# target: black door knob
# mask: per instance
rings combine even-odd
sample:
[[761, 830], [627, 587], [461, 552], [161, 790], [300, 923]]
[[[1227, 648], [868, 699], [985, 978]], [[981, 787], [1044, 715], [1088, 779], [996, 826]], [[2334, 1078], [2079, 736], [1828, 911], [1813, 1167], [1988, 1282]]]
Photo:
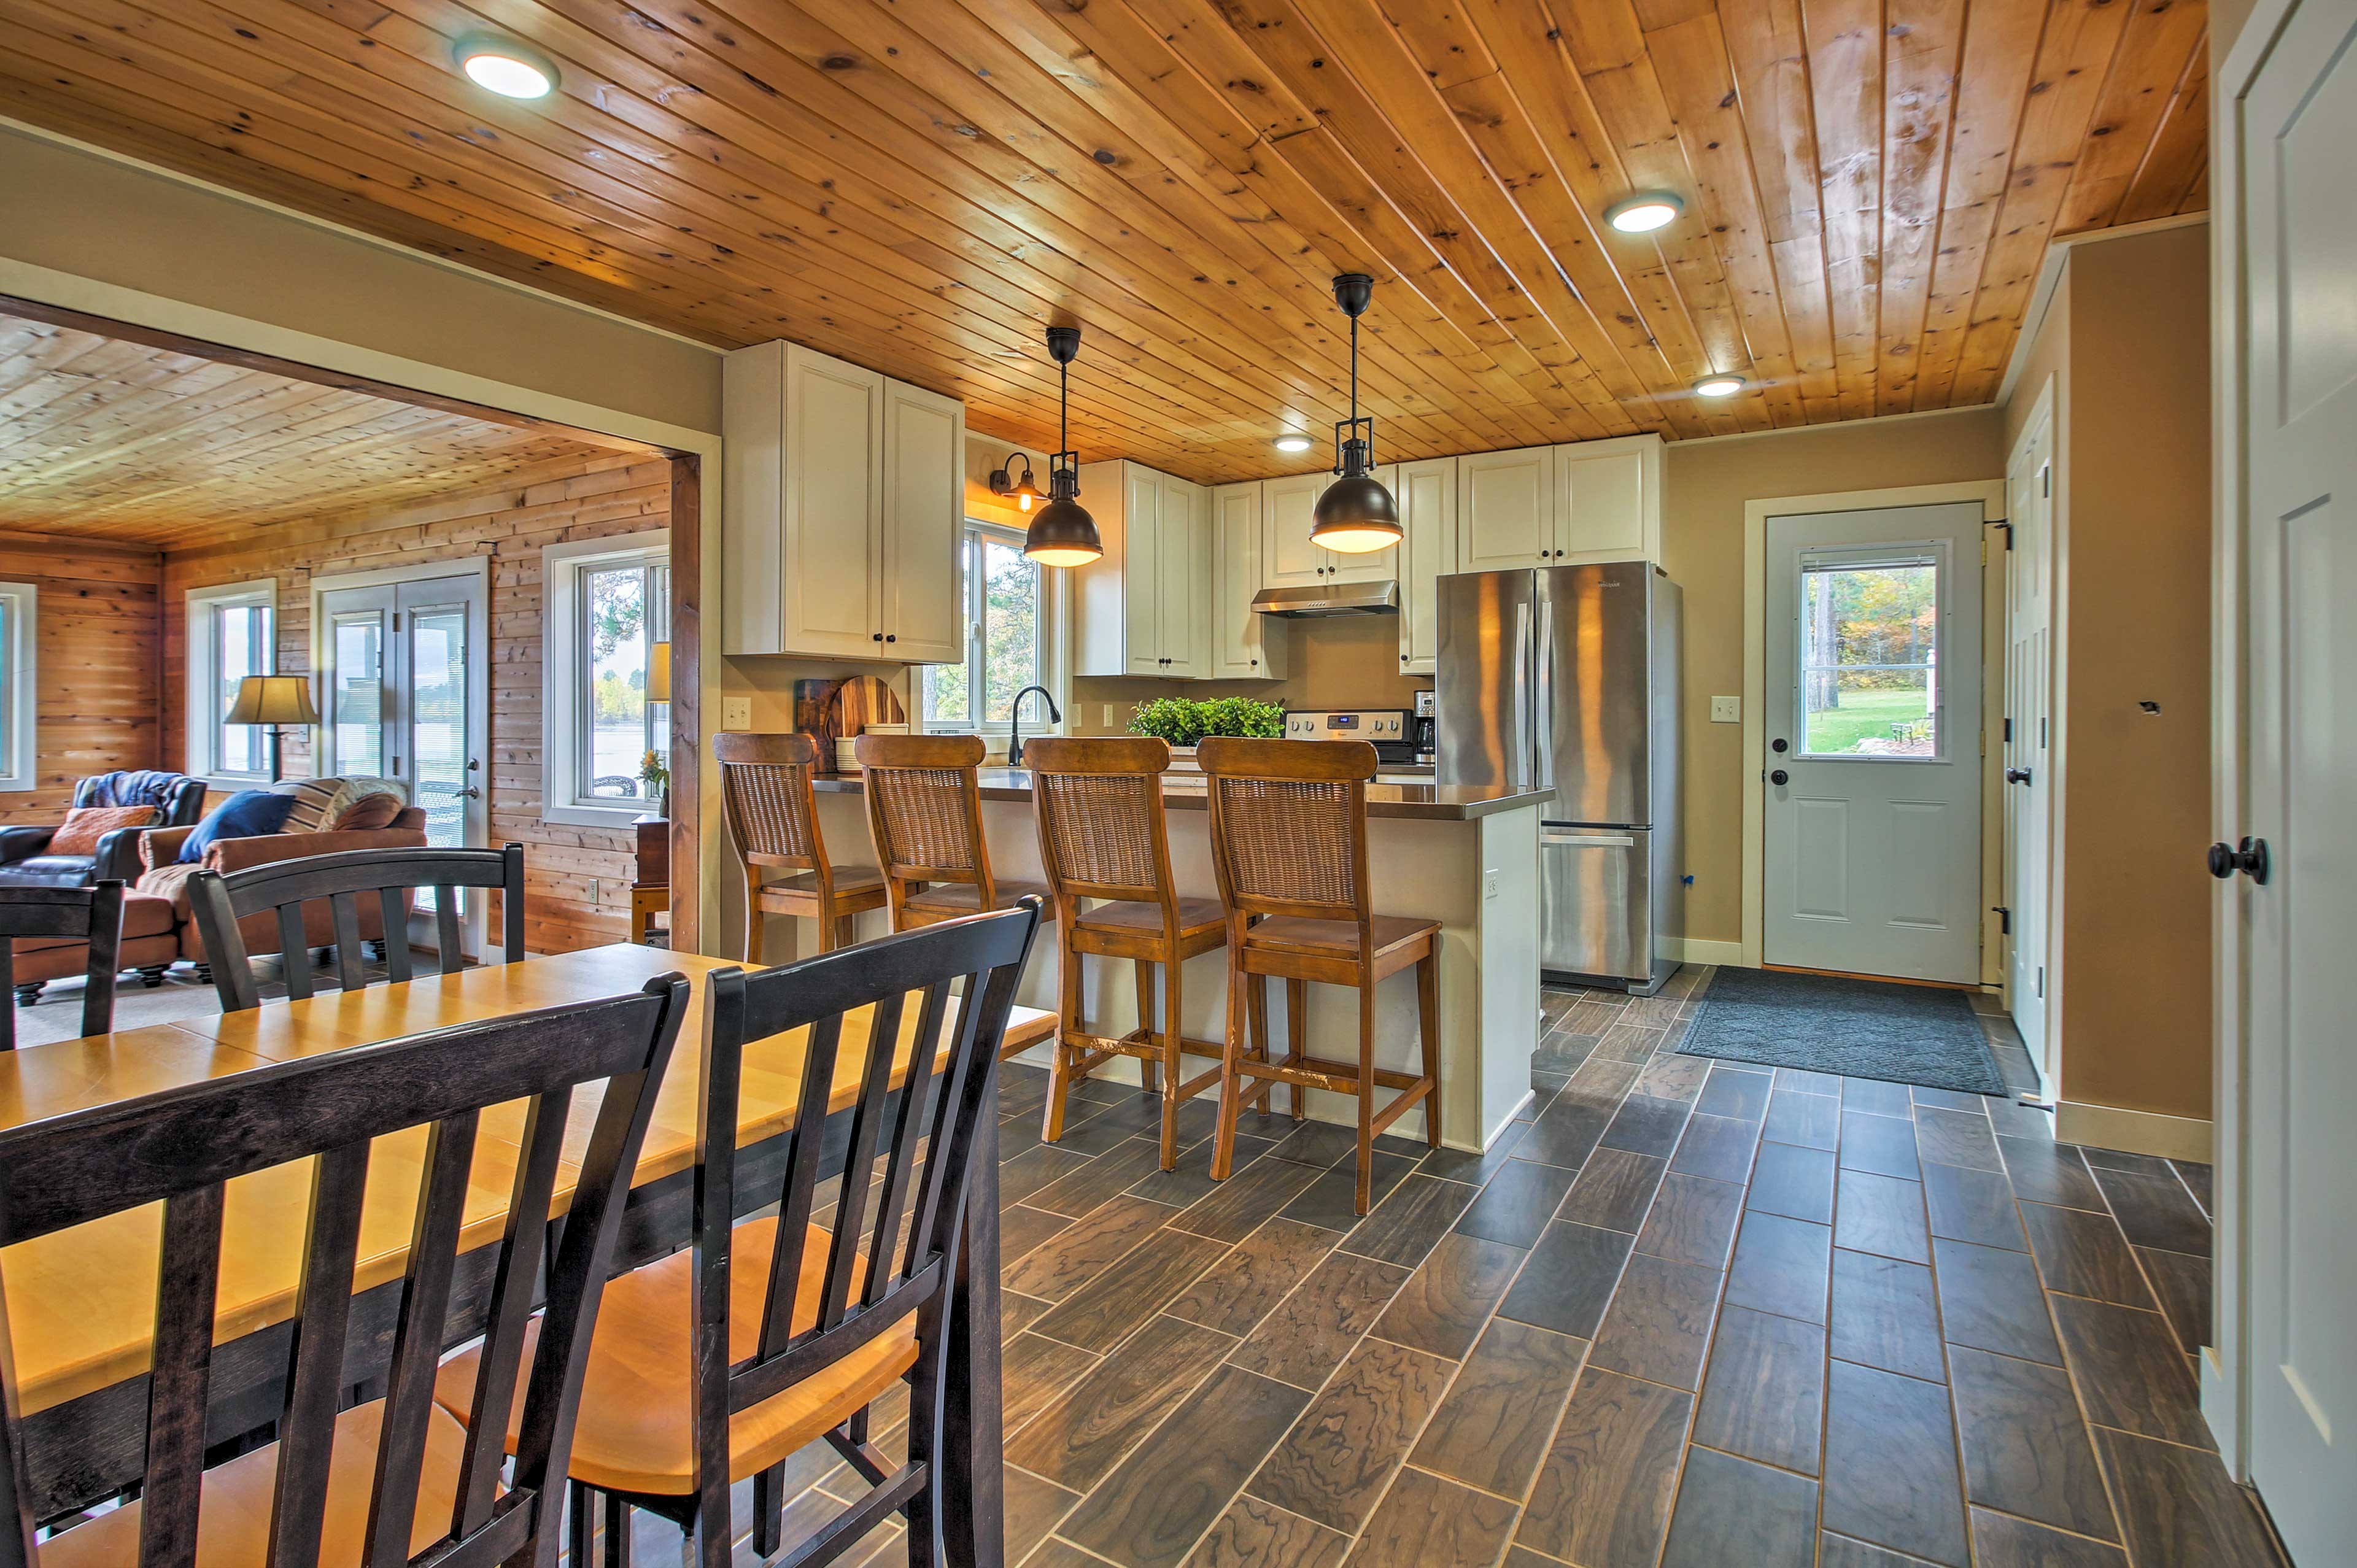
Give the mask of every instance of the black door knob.
[[1781, 737], [1771, 740], [1771, 749], [1781, 755], [1788, 750], [1788, 742]]
[[897, 643], [897, 634], [888, 634], [884, 639], [888, 643]]
[[1789, 775], [1786, 770], [1779, 768], [1770, 773], [1770, 780], [1771, 784], [1781, 787], [1789, 783]]
[[2231, 846], [2222, 842], [2210, 845], [2207, 854], [2208, 868], [2213, 876], [2224, 880], [2239, 872], [2249, 876], [2255, 884], [2265, 886], [2269, 875], [2269, 852], [2265, 839], [2244, 837], [2237, 845]]
[[874, 641], [880, 642], [884, 640], [884, 635], [880, 632], [872, 634]]
[[2005, 781], [2008, 783], [2029, 785], [2032, 782], [2032, 770], [2028, 768], [2007, 768], [2004, 773]]

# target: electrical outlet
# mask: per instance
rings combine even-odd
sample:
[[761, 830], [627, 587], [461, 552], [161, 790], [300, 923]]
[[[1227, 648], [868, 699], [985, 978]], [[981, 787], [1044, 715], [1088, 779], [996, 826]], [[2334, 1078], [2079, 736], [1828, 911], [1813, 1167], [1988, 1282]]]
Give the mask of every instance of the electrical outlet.
[[1737, 696], [1712, 696], [1711, 701], [1710, 721], [1717, 724], [1739, 723], [1741, 719], [1740, 698]]
[[1500, 873], [1493, 868], [1484, 871], [1483, 883], [1483, 897], [1485, 901], [1493, 901], [1499, 899], [1501, 895]]
[[728, 730], [750, 730], [752, 724], [752, 703], [749, 696], [726, 696], [723, 701], [723, 728]]

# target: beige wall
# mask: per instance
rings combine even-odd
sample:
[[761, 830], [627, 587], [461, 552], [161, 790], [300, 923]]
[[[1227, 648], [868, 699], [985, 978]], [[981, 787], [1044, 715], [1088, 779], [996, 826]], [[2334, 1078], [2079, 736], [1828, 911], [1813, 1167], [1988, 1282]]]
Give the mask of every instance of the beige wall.
[[[2210, 438], [2208, 230], [2196, 226], [2075, 247], [2064, 274], [2067, 376], [2057, 391], [2069, 419], [2059, 435], [2059, 485], [2069, 505], [2058, 526], [2057, 598], [2065, 618], [2057, 643], [2055, 702], [2066, 738], [2060, 842], [2061, 1098], [2206, 1120], [2212, 1100], [2210, 883], [2200, 859], [2210, 818]], [[2025, 375], [2014, 401], [2026, 406], [2037, 386]]]
[[1741, 830], [1746, 782], [1740, 725], [1710, 723], [1709, 698], [1743, 693], [1744, 505], [1759, 499], [1995, 479], [2004, 473], [2004, 453], [1998, 411], [1980, 409], [1952, 414], [1838, 424], [1760, 436], [1671, 443], [1666, 449], [1663, 485], [1663, 566], [1684, 593], [1684, 683], [1685, 870], [1695, 878], [1686, 902], [1688, 939], [1734, 943], [1741, 937]]

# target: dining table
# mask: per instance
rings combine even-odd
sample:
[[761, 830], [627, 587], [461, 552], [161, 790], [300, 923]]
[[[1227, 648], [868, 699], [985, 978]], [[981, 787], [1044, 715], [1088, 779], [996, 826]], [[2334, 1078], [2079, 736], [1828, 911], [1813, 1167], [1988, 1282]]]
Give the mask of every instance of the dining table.
[[[285, 1061], [467, 1023], [629, 993], [669, 971], [684, 975], [695, 992], [653, 1109], [618, 1243], [618, 1273], [687, 1244], [700, 1102], [705, 978], [731, 961], [619, 943], [141, 1027], [0, 1054], [0, 1129]], [[118, 1494], [139, 1478], [145, 1449], [149, 1359], [158, 1280], [161, 1205], [146, 1205], [0, 1251], [7, 1328], [38, 1517], [57, 1517]], [[209, 1434], [217, 1443], [260, 1430], [280, 1414], [310, 1194], [307, 1159], [236, 1178], [226, 1189]], [[994, 1568], [1003, 1561], [1003, 1463], [999, 1396], [997, 1117], [978, 1130], [953, 1307], [940, 1496], [946, 1560]], [[423, 1126], [378, 1139], [371, 1153], [346, 1371], [347, 1384], [365, 1390], [389, 1362], [427, 1136]], [[806, 1112], [800, 1102], [806, 1029], [748, 1044], [737, 1126], [739, 1203], [748, 1214], [779, 1198], [789, 1133]], [[521, 1148], [522, 1101], [483, 1112], [468, 1193], [453, 1316], [453, 1346], [479, 1332]], [[873, 1042], [867, 1009], [846, 1016], [825, 1117], [823, 1173], [839, 1172], [850, 1113]], [[564, 1209], [591, 1125], [588, 1085], [577, 1090], [555, 1209]], [[1017, 1006], [1001, 1045], [1008, 1052], [1049, 1037], [1052, 1014]], [[906, 1009], [895, 1048], [895, 1087], [913, 1056], [920, 1009]], [[942, 1061], [954, 1008], [933, 1047]]]

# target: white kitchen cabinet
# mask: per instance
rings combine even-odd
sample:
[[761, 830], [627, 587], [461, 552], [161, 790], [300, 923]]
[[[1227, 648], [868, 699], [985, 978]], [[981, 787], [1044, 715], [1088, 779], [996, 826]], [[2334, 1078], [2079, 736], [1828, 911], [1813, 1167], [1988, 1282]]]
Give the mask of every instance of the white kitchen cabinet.
[[1648, 435], [1469, 456], [1458, 459], [1459, 571], [1473, 571], [1639, 558], [1659, 560], [1663, 442], [1657, 435]]
[[1285, 672], [1287, 640], [1285, 622], [1253, 611], [1252, 602], [1264, 585], [1263, 483], [1256, 481], [1219, 486], [1210, 492], [1213, 560], [1211, 624], [1214, 636], [1208, 673], [1213, 679], [1280, 679]]
[[1458, 460], [1459, 553], [1458, 569], [1469, 572], [1534, 566], [1547, 562], [1555, 547], [1555, 447], [1532, 447], [1460, 456]]
[[1446, 457], [1397, 464], [1394, 494], [1400, 510], [1404, 536], [1396, 553], [1403, 564], [1398, 577], [1400, 670], [1404, 674], [1436, 674], [1437, 634], [1437, 578], [1456, 571], [1460, 546], [1458, 507], [1458, 458]]
[[724, 361], [724, 450], [725, 650], [733, 654], [789, 654], [919, 662], [956, 661], [963, 657], [959, 554], [965, 421], [962, 403], [799, 346], [771, 341], [734, 351]]
[[1210, 589], [1211, 562], [1207, 509], [1199, 500], [1203, 489], [1125, 460], [1082, 466], [1082, 502], [1096, 521], [1104, 553], [1099, 561], [1072, 570], [1076, 674], [1085, 676], [1136, 675], [1189, 680], [1208, 673], [1212, 646], [1207, 630], [1199, 625], [1199, 607]]
[[1563, 445], [1555, 448], [1556, 564], [1661, 558], [1661, 494], [1663, 444], [1658, 435], [1645, 435]]
[[[1324, 472], [1263, 481], [1264, 586], [1311, 586], [1391, 580], [1398, 571], [1396, 549], [1352, 554], [1327, 550], [1310, 541], [1316, 502], [1334, 478]], [[1385, 465], [1372, 471], [1388, 489], [1393, 484], [1393, 467]]]

